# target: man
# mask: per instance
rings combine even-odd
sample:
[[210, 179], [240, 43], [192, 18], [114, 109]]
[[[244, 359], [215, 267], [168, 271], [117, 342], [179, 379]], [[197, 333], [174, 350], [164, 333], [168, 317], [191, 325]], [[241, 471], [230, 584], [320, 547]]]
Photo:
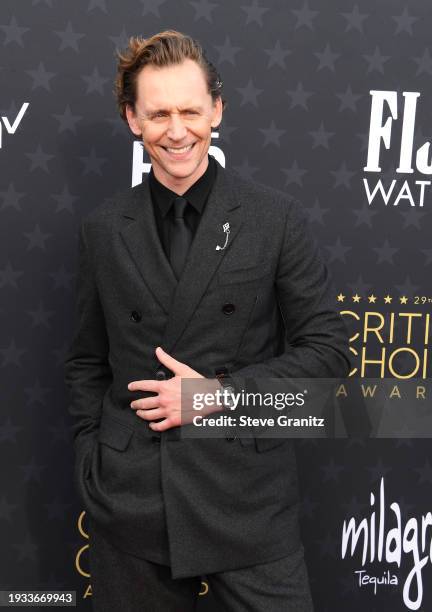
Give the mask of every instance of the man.
[[98, 610], [157, 610], [183, 612], [195, 609], [201, 576], [205, 574], [220, 611], [310, 611], [312, 607], [297, 521], [298, 499], [294, 451], [290, 440], [262, 438], [187, 439], [181, 436], [181, 379], [189, 378], [209, 379], [209, 389], [226, 381], [272, 377], [335, 377], [347, 374], [346, 337], [340, 318], [331, 309], [332, 294], [328, 274], [307, 231], [300, 204], [279, 191], [246, 180], [208, 155], [212, 129], [220, 124], [224, 105], [221, 80], [196, 41], [176, 31], [166, 31], [145, 40], [133, 38], [119, 60], [116, 88], [120, 112], [135, 136], [142, 139], [153, 168], [141, 185], [120, 193], [88, 215], [81, 225], [78, 288], [78, 326], [66, 363], [66, 380], [72, 394], [70, 411], [75, 420], [76, 482], [90, 520], [90, 553], [94, 608]]

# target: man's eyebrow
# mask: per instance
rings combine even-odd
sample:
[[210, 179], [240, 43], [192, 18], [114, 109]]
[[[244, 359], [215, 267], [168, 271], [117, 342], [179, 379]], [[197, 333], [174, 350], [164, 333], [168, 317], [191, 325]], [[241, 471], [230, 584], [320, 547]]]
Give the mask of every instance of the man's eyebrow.
[[[145, 115], [150, 115], [160, 113], [164, 113], [168, 114], [170, 113], [170, 109], [166, 109], [160, 108], [158, 109], [150, 110], [146, 111]], [[201, 106], [195, 106], [191, 105], [180, 109], [180, 113], [186, 110], [192, 110], [200, 112], [203, 110]]]

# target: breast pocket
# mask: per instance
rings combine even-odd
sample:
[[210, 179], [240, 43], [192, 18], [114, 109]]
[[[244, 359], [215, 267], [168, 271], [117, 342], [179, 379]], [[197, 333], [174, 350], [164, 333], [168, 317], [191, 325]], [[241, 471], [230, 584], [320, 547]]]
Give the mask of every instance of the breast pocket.
[[269, 275], [271, 271], [270, 263], [264, 260], [250, 265], [238, 265], [231, 267], [223, 267], [223, 269], [218, 272], [218, 285], [225, 285], [255, 282]]

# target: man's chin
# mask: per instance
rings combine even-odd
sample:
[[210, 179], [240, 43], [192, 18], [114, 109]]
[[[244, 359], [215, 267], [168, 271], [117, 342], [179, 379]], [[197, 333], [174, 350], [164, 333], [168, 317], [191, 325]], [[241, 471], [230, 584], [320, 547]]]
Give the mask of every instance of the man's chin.
[[169, 175], [173, 178], [177, 178], [179, 179], [188, 177], [192, 175], [198, 168], [199, 164], [195, 163], [187, 162], [182, 163], [179, 161], [171, 164], [162, 168], [165, 174]]

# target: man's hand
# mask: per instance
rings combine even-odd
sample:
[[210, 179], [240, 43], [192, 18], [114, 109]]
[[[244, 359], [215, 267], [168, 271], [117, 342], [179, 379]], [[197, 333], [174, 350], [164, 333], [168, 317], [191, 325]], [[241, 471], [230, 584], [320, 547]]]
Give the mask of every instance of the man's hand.
[[[182, 412], [181, 397], [181, 378], [206, 378], [187, 365], [173, 358], [160, 347], [156, 347], [156, 355], [161, 364], [173, 372], [175, 376], [167, 381], [147, 380], [135, 381], [128, 384], [129, 391], [145, 391], [157, 393], [157, 395], [132, 401], [130, 405], [136, 412], [137, 416], [145, 420], [150, 421], [157, 419], [165, 419], [159, 422], [149, 422], [149, 427], [155, 431], [163, 431], [190, 422], [196, 413], [191, 407], [192, 402], [186, 401]], [[219, 382], [209, 378], [209, 393], [220, 388]]]

